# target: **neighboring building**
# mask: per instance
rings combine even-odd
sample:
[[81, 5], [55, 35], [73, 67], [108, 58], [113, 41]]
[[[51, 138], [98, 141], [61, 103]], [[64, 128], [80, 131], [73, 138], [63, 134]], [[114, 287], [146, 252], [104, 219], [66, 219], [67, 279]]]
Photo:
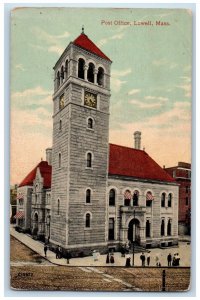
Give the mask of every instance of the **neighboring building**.
[[165, 172], [166, 170], [176, 181], [180, 186], [179, 187], [179, 234], [181, 235], [186, 234], [190, 234], [191, 230], [191, 164], [189, 163], [182, 162], [178, 162], [178, 166], [167, 168], [165, 168]]
[[[35, 237], [39, 238], [44, 239], [46, 230], [45, 225], [45, 218], [49, 211], [49, 201], [47, 205], [46, 201], [47, 193], [49, 196], [49, 189], [51, 186], [51, 166], [49, 165], [50, 161], [41, 161], [24, 179], [19, 185], [17, 192], [17, 212], [16, 216], [17, 220], [17, 225], [19, 229], [25, 232], [30, 231]], [[48, 153], [49, 149], [47, 149], [47, 160], [48, 158]]]
[[17, 184], [16, 184], [10, 188], [10, 222], [12, 223], [16, 223], [16, 214], [17, 208], [16, 210], [17, 202]]
[[93, 249], [97, 249], [102, 253], [111, 248], [119, 249], [128, 239], [135, 242], [144, 247], [167, 246], [178, 244], [178, 186], [174, 179], [169, 175], [144, 151], [140, 150], [141, 140], [141, 132], [134, 132], [135, 148], [130, 148], [108, 143], [109, 129], [110, 83], [110, 71], [111, 61], [83, 32], [80, 36], [68, 45], [54, 67], [55, 74], [53, 102], [53, 134], [52, 159], [52, 176], [49, 166], [49, 180], [47, 185], [44, 184], [46, 178], [39, 165], [31, 173], [33, 191], [32, 195], [31, 218], [30, 230], [40, 238], [45, 237], [52, 246], [61, 245], [63, 250], [68, 249], [75, 255], [82, 254], [90, 254]]

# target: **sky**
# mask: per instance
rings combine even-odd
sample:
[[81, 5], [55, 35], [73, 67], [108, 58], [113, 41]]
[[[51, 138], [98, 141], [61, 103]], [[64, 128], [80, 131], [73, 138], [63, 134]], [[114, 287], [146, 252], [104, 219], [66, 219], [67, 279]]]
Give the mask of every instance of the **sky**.
[[[159, 165], [168, 167], [177, 165], [178, 161], [191, 162], [191, 101], [192, 97], [191, 84], [192, 42], [192, 15], [190, 10], [178, 9], [174, 10], [164, 9], [111, 9], [31, 8], [21, 8], [12, 11], [11, 20], [10, 96], [11, 100], [10, 114], [11, 124], [11, 140], [10, 144], [11, 162], [10, 176], [11, 184], [19, 183], [35, 166], [43, 157], [45, 161], [45, 149], [52, 146], [52, 98], [54, 82], [54, 76], [53, 67], [68, 44], [79, 36], [83, 24], [86, 35], [112, 60], [111, 79], [110, 119], [109, 142], [130, 147], [134, 146], [133, 132], [137, 130], [142, 132], [142, 147]], [[150, 21], [153, 25], [146, 26], [133, 25], [133, 22]], [[156, 21], [169, 22], [169, 26], [156, 26]], [[132, 22], [131, 25], [123, 25], [123, 22]]]

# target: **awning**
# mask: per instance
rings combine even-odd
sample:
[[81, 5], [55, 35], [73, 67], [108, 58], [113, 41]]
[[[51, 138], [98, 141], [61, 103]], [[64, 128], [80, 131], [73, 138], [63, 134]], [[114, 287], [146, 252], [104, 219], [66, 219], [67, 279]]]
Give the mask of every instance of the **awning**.
[[132, 196], [130, 191], [126, 190], [128, 191], [125, 191], [124, 195], [124, 199], [128, 199], [131, 200]]
[[16, 219], [23, 219], [24, 217], [24, 211], [18, 211], [14, 217]]
[[154, 198], [151, 192], [147, 192], [146, 196], [146, 200], [154, 200]]

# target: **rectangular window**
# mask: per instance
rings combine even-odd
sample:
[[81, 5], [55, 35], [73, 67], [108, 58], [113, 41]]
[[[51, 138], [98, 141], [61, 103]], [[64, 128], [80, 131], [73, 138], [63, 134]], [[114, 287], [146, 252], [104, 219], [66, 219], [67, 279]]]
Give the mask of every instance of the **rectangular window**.
[[188, 206], [189, 202], [189, 200], [187, 196], [185, 200], [185, 205]]
[[114, 218], [109, 218], [109, 226], [108, 239], [110, 240], [114, 240]]
[[189, 187], [188, 186], [184, 187], [186, 188], [186, 193], [190, 192], [189, 191]]

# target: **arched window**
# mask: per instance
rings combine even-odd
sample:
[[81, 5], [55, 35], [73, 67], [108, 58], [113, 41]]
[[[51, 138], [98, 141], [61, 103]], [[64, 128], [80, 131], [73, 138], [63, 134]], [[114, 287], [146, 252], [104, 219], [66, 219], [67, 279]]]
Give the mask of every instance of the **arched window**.
[[169, 218], [167, 226], [167, 235], [170, 236], [171, 236], [171, 221]]
[[59, 88], [60, 84], [60, 72], [58, 70], [56, 78], [57, 84], [57, 90]]
[[59, 168], [61, 168], [61, 153], [59, 153], [58, 164]]
[[111, 189], [109, 193], [109, 206], [115, 206], [115, 190], [113, 189]]
[[82, 79], [84, 79], [84, 70], [85, 62], [81, 57], [78, 61], [78, 77]]
[[66, 60], [65, 64], [65, 68], [64, 72], [65, 70], [65, 74], [64, 78], [67, 79], [69, 74], [68, 75], [69, 71], [68, 70], [69, 64], [68, 60]]
[[92, 190], [88, 189], [86, 191], [86, 203], [90, 203], [91, 201], [91, 191]]
[[97, 77], [97, 81], [98, 85], [103, 86], [104, 84], [104, 71], [102, 67], [99, 67], [98, 70]]
[[88, 72], [87, 73], [87, 77], [88, 81], [94, 83], [94, 64], [93, 63], [89, 63]]
[[165, 207], [165, 202], [166, 194], [164, 193], [162, 193], [161, 198], [161, 207]]
[[151, 225], [149, 220], [147, 220], [146, 223], [146, 237], [150, 237], [150, 225]]
[[60, 82], [62, 85], [64, 78], [64, 68], [62, 65], [61, 69], [60, 78]]
[[93, 129], [93, 119], [92, 118], [88, 118], [88, 127], [89, 129]]
[[57, 203], [57, 213], [59, 216], [60, 212], [60, 200], [58, 198]]
[[152, 206], [152, 202], [154, 199], [154, 198], [151, 192], [149, 190], [146, 194], [146, 205], [147, 207], [151, 207]]
[[59, 130], [62, 130], [62, 120], [60, 118], [59, 125]]
[[133, 206], [138, 206], [139, 194], [139, 193], [136, 189], [133, 194]]
[[108, 236], [108, 240], [114, 240], [114, 234], [115, 236], [114, 231], [114, 218], [109, 218], [109, 227]]
[[89, 151], [89, 153], [87, 153], [87, 167], [90, 168], [92, 167], [92, 155]]
[[85, 217], [85, 226], [86, 228], [90, 228], [90, 220], [91, 218], [89, 213], [87, 213]]
[[124, 204], [125, 206], [129, 206], [130, 204], [130, 202], [132, 198], [131, 192], [128, 190], [126, 190], [124, 194]]
[[161, 224], [161, 236], [164, 236], [165, 228], [165, 223], [164, 219], [162, 219]]
[[171, 207], [172, 205], [172, 195], [173, 194], [169, 193], [168, 198], [168, 207]]

